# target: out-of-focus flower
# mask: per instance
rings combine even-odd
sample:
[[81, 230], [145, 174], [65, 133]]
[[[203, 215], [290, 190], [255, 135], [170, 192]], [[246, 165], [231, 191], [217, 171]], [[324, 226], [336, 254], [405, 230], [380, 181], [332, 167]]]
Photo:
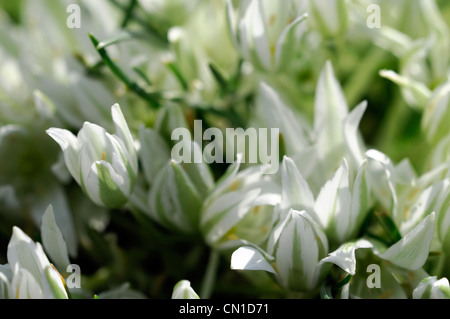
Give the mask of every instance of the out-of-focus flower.
[[308, 12], [309, 20], [308, 20], [312, 27], [320, 32], [323, 37], [335, 37], [344, 35], [347, 30], [349, 21], [348, 20], [348, 1], [344, 0], [336, 0], [332, 1], [322, 0], [308, 0]]
[[[51, 203], [55, 208], [56, 212], [55, 216], [59, 226], [66, 235], [67, 243], [71, 256], [75, 256], [77, 249], [77, 237], [66, 194], [62, 184], [66, 182], [65, 177], [66, 173], [65, 168], [58, 167], [58, 148], [48, 137], [45, 133], [45, 129], [52, 125], [60, 124], [54, 117], [54, 106], [42, 92], [36, 91], [34, 95], [34, 103], [31, 107], [28, 103], [26, 109], [16, 108], [17, 104], [13, 103], [0, 107], [0, 123], [9, 123], [0, 127], [0, 157], [4, 159], [0, 163], [0, 187], [3, 191], [4, 199], [0, 199], [2, 216], [5, 220], [10, 220], [18, 224], [30, 218], [36, 226], [40, 225], [43, 211]], [[17, 115], [21, 114], [26, 114], [22, 119]], [[14, 114], [19, 109], [20, 113]]]
[[138, 169], [137, 162], [137, 156], [134, 145], [133, 139], [119, 105], [115, 104], [111, 109], [112, 116], [117, 132], [113, 135], [109, 134], [104, 128], [88, 122], [84, 123], [83, 127], [76, 136], [68, 130], [56, 128], [51, 128], [46, 131], [60, 146], [63, 151], [66, 165], [72, 176], [83, 189], [88, 196], [98, 205], [110, 207], [121, 207], [127, 200], [133, 188]]
[[[438, 8], [435, 0], [427, 1], [422, 0], [414, 1], [407, 1], [403, 0], [395, 3], [389, 3], [392, 9], [383, 11], [383, 25], [373, 41], [396, 55], [401, 60], [399, 73], [382, 70], [381, 75], [391, 80], [400, 86], [406, 102], [412, 107], [420, 111], [424, 109], [430, 96], [434, 90], [448, 79], [448, 73], [450, 69], [450, 62], [449, 58], [450, 46], [449, 36], [450, 30]], [[389, 5], [385, 1], [381, 1], [381, 6]]]
[[286, 68], [293, 57], [302, 34], [299, 28], [299, 24], [305, 19], [306, 15], [301, 15], [302, 6], [300, 1], [275, 2], [264, 0], [248, 0], [240, 2], [237, 17], [235, 14], [231, 1], [227, 1], [227, 6], [228, 22], [232, 39], [238, 49], [244, 58], [251, 62], [255, 67], [266, 71], [275, 72]]
[[431, 276], [422, 280], [416, 288], [414, 289], [412, 297], [415, 299], [450, 299], [450, 289], [449, 282], [447, 278], [442, 278], [438, 280], [436, 276]]
[[[203, 200], [214, 184], [211, 172], [206, 163], [181, 163], [174, 159], [169, 159], [161, 168], [152, 183], [148, 197], [148, 213], [156, 220], [170, 229], [172, 229], [186, 233], [193, 233], [197, 232], [199, 228], [200, 214]], [[192, 154], [197, 152], [201, 153], [199, 146], [194, 142], [191, 143]]]
[[422, 127], [428, 139], [431, 143], [435, 144], [449, 135], [448, 127], [448, 123], [450, 120], [450, 82], [446, 82], [446, 83], [438, 87], [433, 93], [429, 101], [424, 110], [422, 121]]
[[199, 299], [199, 297], [192, 287], [190, 282], [186, 280], [180, 280], [174, 287], [172, 295], [172, 299]]
[[198, 0], [189, 1], [177, 0], [139, 0], [139, 4], [149, 13], [156, 18], [157, 18], [168, 24], [169, 26], [180, 25], [184, 24], [193, 12], [193, 9], [199, 4]]
[[313, 219], [323, 227], [331, 244], [338, 245], [355, 237], [367, 215], [371, 204], [370, 191], [366, 179], [366, 163], [362, 164], [358, 171], [354, 181], [350, 181], [348, 165], [345, 158], [339, 168], [335, 173], [323, 186], [316, 199], [305, 180], [297, 168], [293, 160], [288, 157], [284, 157], [283, 161], [281, 174], [282, 182], [282, 194], [280, 206], [282, 215], [290, 209], [305, 210]]
[[[152, 219], [170, 229], [187, 233], [196, 233], [199, 229], [200, 213], [203, 200], [214, 186], [214, 181], [211, 170], [202, 158], [203, 154], [198, 144], [191, 139], [189, 134], [189, 141], [183, 140], [184, 145], [182, 157], [191, 159], [190, 163], [178, 158], [171, 158], [170, 144], [172, 131], [177, 128], [186, 128], [187, 125], [181, 109], [176, 106], [167, 106], [159, 111], [154, 129], [141, 127], [139, 133], [140, 147], [139, 154], [146, 182], [150, 185], [147, 197], [141, 195], [141, 202], [145, 202], [143, 209]], [[201, 158], [201, 162], [194, 162], [197, 157]]]

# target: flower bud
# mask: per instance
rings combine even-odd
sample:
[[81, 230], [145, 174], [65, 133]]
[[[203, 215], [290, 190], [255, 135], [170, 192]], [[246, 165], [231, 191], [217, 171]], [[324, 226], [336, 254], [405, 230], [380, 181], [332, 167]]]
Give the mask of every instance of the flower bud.
[[199, 297], [196, 292], [195, 292], [191, 286], [190, 282], [186, 280], [180, 280], [174, 287], [173, 293], [172, 295], [172, 299], [199, 299]]
[[321, 274], [319, 261], [328, 255], [328, 241], [326, 236], [320, 225], [313, 220], [309, 214], [304, 211], [300, 211], [290, 210], [286, 216], [273, 230], [269, 239], [268, 248], [268, 253], [275, 258], [276, 269], [282, 285], [289, 290], [298, 291], [309, 291], [317, 287], [320, 281]]
[[112, 135], [99, 126], [86, 121], [76, 137], [68, 130], [56, 128], [51, 128], [46, 131], [60, 146], [63, 152], [66, 165], [72, 176], [83, 189], [90, 199], [99, 205], [114, 208], [121, 207], [127, 200], [133, 188], [138, 169], [137, 160], [133, 139], [119, 105], [115, 104], [112, 108], [112, 116], [116, 130], [116, 134]]
[[[198, 230], [201, 207], [204, 199], [212, 188], [214, 184], [212, 173], [207, 165], [203, 160], [199, 163], [184, 163], [173, 158], [168, 160], [162, 167], [151, 183], [148, 200], [149, 208], [148, 213], [157, 221], [168, 228], [187, 233], [194, 233]], [[190, 148], [184, 148], [184, 151], [189, 152], [189, 156], [196, 153], [201, 153], [201, 150], [197, 143], [191, 141]]]

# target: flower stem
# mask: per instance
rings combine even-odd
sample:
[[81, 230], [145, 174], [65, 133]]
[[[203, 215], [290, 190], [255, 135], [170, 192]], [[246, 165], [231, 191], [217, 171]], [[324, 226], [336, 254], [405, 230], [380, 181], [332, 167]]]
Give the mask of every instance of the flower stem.
[[133, 14], [133, 11], [137, 3], [137, 0], [131, 0], [129, 5], [128, 6], [126, 10], [124, 19], [122, 22], [121, 27], [125, 29], [131, 19]]
[[131, 80], [128, 76], [111, 58], [104, 47], [99, 47], [99, 42], [92, 34], [88, 34], [95, 48], [100, 55], [102, 59], [105, 64], [113, 73], [115, 75], [125, 84], [127, 88], [134, 92], [149, 103], [150, 106], [155, 109], [159, 107], [159, 103], [154, 95], [150, 94], [142, 88], [135, 82]]
[[212, 249], [209, 258], [208, 263], [205, 274], [203, 280], [200, 292], [200, 298], [203, 299], [209, 299], [211, 296], [216, 279], [217, 271], [219, 264], [219, 259], [220, 255], [216, 250]]
[[358, 66], [350, 79], [347, 83], [344, 88], [345, 95], [347, 99], [348, 103], [350, 107], [357, 104], [362, 94], [371, 84], [373, 80], [373, 76], [376, 75], [381, 63], [383, 63], [386, 56], [386, 52], [378, 48], [373, 48], [373, 50], [368, 54], [360, 61], [359, 60]]

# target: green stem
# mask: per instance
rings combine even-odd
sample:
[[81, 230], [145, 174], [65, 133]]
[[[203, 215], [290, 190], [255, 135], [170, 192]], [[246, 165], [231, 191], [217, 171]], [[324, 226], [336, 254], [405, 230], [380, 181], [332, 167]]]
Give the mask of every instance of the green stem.
[[147, 92], [142, 88], [135, 82], [131, 80], [128, 76], [111, 58], [108, 54], [105, 48], [99, 48], [99, 42], [92, 34], [88, 34], [94, 46], [101, 57], [106, 66], [126, 85], [126, 87], [148, 102], [151, 107], [155, 109], [159, 107], [159, 103], [154, 95]]
[[[159, 42], [157, 43], [165, 47], [168, 45], [168, 40], [166, 34], [159, 31], [157, 27], [154, 25], [149, 24], [149, 22], [145, 19], [137, 15], [135, 10], [131, 10], [129, 20], [132, 20], [147, 30], [150, 35], [152, 35], [153, 38]], [[112, 4], [116, 6], [118, 8], [123, 11], [125, 11], [129, 9], [127, 6], [120, 3], [116, 0], [110, 0]]]
[[350, 106], [356, 105], [361, 97], [363, 92], [365, 92], [370, 85], [373, 80], [373, 76], [378, 72], [380, 65], [383, 61], [386, 56], [386, 52], [378, 48], [374, 48], [371, 52], [364, 57], [357, 65], [358, 66], [347, 83], [344, 88], [344, 92], [349, 105]]
[[212, 249], [209, 258], [208, 263], [205, 274], [203, 280], [200, 292], [200, 299], [208, 299], [210, 298], [215, 284], [218, 267], [219, 266], [220, 254], [216, 250]]
[[397, 152], [398, 145], [397, 145], [399, 133], [403, 126], [401, 122], [399, 124], [399, 119], [404, 119], [410, 111], [403, 101], [401, 94], [397, 89], [390, 105], [387, 109], [387, 113], [384, 115], [382, 125], [379, 129], [376, 139], [374, 142], [375, 146], [378, 149], [388, 154], [393, 154]]
[[402, 237], [396, 226], [394, 222], [388, 214], [380, 212], [375, 212], [374, 216], [377, 220], [385, 232], [388, 240], [390, 244], [391, 245], [399, 241]]
[[133, 15], [133, 11], [137, 3], [137, 0], [131, 0], [129, 5], [126, 10], [124, 19], [122, 22], [121, 27], [124, 28], [127, 26]]
[[174, 75], [177, 79], [181, 85], [184, 91], [188, 91], [189, 87], [187, 82], [178, 67], [178, 66], [171, 62], [169, 62], [166, 64], [169, 69]]

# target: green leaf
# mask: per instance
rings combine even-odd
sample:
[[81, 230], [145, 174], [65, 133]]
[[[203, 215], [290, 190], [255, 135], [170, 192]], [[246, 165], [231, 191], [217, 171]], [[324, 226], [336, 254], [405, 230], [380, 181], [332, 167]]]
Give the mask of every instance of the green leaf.
[[400, 240], [402, 236], [397, 228], [397, 227], [392, 219], [387, 213], [381, 212], [375, 212], [375, 216], [382, 227], [384, 229], [385, 233], [391, 242], [396, 242]]

